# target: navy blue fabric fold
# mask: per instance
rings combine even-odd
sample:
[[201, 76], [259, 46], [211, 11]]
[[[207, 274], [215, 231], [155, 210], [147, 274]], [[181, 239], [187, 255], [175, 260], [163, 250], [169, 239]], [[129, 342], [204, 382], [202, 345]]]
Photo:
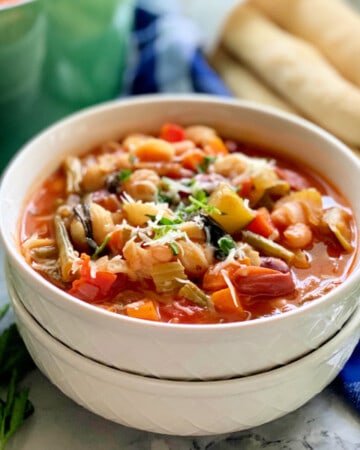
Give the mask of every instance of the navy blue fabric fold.
[[343, 369], [340, 373], [335, 382], [339, 391], [351, 402], [356, 409], [360, 412], [360, 341], [355, 350], [348, 361]]
[[[188, 93], [192, 92], [212, 94], [222, 96], [231, 96], [230, 92], [208, 63], [201, 50], [201, 37], [194, 23], [189, 19], [182, 16], [175, 1], [171, 0], [164, 1], [158, 0], [138, 0], [136, 10], [134, 31], [126, 81], [126, 88], [122, 95], [132, 95], [156, 93]], [[360, 411], [360, 342], [355, 351], [335, 382], [341, 393]]]
[[151, 93], [184, 93], [195, 92], [226, 96], [231, 96], [230, 92], [208, 63], [201, 50], [199, 33], [192, 21], [179, 13], [176, 3], [170, 0], [166, 3], [157, 1], [139, 0], [135, 13], [134, 30], [130, 54], [123, 95], [135, 95]]

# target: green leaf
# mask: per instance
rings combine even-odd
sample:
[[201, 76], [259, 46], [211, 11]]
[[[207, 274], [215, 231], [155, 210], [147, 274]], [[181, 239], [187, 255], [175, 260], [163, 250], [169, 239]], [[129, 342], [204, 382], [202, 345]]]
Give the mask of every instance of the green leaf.
[[162, 191], [164, 190], [160, 187], [158, 188], [157, 197], [157, 201], [161, 203], [171, 203], [173, 199], [168, 194], [167, 196], [166, 191]]
[[236, 247], [235, 241], [233, 239], [230, 235], [225, 235], [218, 240], [218, 246], [219, 248], [225, 256], [228, 256], [230, 252], [230, 250]]
[[1, 371], [3, 371], [3, 368], [5, 364], [6, 359], [6, 355], [8, 352], [9, 347], [8, 343], [10, 338], [11, 332], [11, 327], [7, 328], [7, 330], [6, 328], [0, 336], [0, 379], [1, 377]]
[[132, 170], [130, 169], [123, 169], [118, 172], [118, 178], [120, 182], [122, 182], [127, 181], [130, 177], [132, 173]]
[[156, 220], [156, 216], [149, 214], [147, 214], [147, 218], [148, 217], [158, 225], [163, 226], [171, 226], [179, 224], [183, 222], [180, 218], [171, 219], [166, 217], [162, 217], [158, 220]]
[[216, 158], [215, 156], [206, 155], [201, 163], [197, 165], [197, 169], [199, 173], [205, 173], [207, 172], [210, 165], [211, 164], [214, 162], [215, 162]]
[[4, 414], [5, 416], [6, 417], [10, 415], [12, 406], [14, 402], [15, 395], [16, 389], [16, 385], [17, 377], [18, 377], [16, 369], [14, 369], [11, 376], [10, 382], [7, 389], [7, 394], [5, 408]]
[[[6, 400], [0, 399], [0, 450], [5, 450], [6, 445], [11, 436], [17, 431], [27, 417], [33, 413], [34, 409], [33, 405], [28, 399], [29, 390], [25, 388], [18, 390], [18, 384], [19, 380], [24, 377], [26, 373], [35, 366], [18, 332], [16, 325], [13, 324], [6, 328], [0, 336], [0, 385], [6, 386]], [[5, 304], [0, 310], [0, 320], [4, 317], [10, 306]]]
[[5, 384], [10, 381], [13, 370], [16, 369], [18, 374], [19, 379], [21, 379], [31, 370], [35, 367], [33, 362], [24, 344], [15, 324], [11, 324], [0, 336], [0, 386]]
[[218, 214], [222, 214], [221, 211], [217, 208], [213, 206], [206, 204], [205, 201], [199, 200], [196, 198], [190, 195], [189, 197], [189, 201], [196, 207], [196, 209], [205, 211], [206, 212], [213, 212]]
[[21, 390], [16, 394], [12, 407], [9, 430], [7, 432], [7, 439], [9, 439], [17, 430], [28, 416], [29, 412], [29, 403], [31, 404], [31, 408], [33, 412], [33, 405], [28, 401], [29, 389], [25, 388]]
[[0, 308], [0, 320], [2, 320], [5, 316], [9, 309], [10, 305], [9, 303], [4, 305]]
[[7, 393], [6, 402], [0, 399], [0, 450], [4, 450], [7, 442], [19, 428], [27, 417], [28, 417], [34, 412], [34, 407], [28, 398], [29, 390], [25, 388], [17, 390], [17, 383], [18, 375], [15, 369], [12, 374], [10, 382], [8, 386]]
[[158, 220], [155, 215], [147, 214], [147, 218], [148, 217], [156, 224], [153, 227], [154, 234], [153, 238], [154, 240], [159, 239], [166, 235], [167, 233], [176, 229], [176, 225], [180, 224], [184, 221], [181, 218], [177, 217], [173, 219], [168, 218], [166, 217], [162, 217]]

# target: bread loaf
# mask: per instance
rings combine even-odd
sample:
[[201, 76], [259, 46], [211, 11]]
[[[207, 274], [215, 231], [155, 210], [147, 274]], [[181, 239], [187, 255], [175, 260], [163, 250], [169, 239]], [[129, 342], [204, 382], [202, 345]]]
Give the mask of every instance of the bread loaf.
[[313, 43], [326, 57], [342, 75], [360, 87], [360, 14], [350, 6], [347, 2], [339, 0], [251, 0], [250, 4], [256, 6], [272, 20], [290, 32]]
[[356, 146], [360, 146], [360, 90], [341, 76], [320, 53], [314, 46], [300, 39], [281, 29], [255, 8], [244, 4], [237, 7], [230, 16], [223, 31], [223, 42], [226, 48], [235, 55], [255, 72], [270, 86], [313, 121], [327, 129], [347, 142]]
[[295, 109], [282, 99], [270, 89], [257, 77], [246, 68], [237, 60], [222, 49], [218, 48], [211, 58], [211, 63], [214, 68], [221, 77], [230, 90], [236, 97], [273, 107], [287, 112], [296, 113]]

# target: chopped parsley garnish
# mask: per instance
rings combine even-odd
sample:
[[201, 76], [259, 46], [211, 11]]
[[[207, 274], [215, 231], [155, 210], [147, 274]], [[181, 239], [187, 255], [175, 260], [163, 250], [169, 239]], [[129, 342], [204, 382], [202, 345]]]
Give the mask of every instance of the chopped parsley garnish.
[[176, 225], [182, 223], [182, 220], [178, 218], [173, 219], [165, 218], [167, 217], [162, 217], [158, 222], [158, 224], [163, 225]]
[[214, 162], [215, 162], [216, 158], [215, 156], [206, 155], [201, 163], [197, 165], [197, 169], [199, 173], [205, 173], [207, 172], [210, 165], [211, 164]]
[[235, 248], [236, 246], [235, 242], [231, 236], [229, 235], [225, 235], [219, 239], [218, 242], [218, 246], [221, 251], [224, 255], [226, 258], [229, 254], [231, 249]]
[[157, 225], [164, 226], [170, 226], [179, 224], [183, 222], [180, 218], [171, 219], [166, 217], [161, 217], [161, 218], [157, 220], [156, 216], [148, 214], [147, 217], [149, 217], [154, 223], [155, 221]]
[[154, 234], [153, 239], [155, 240], [159, 239], [163, 237], [171, 231], [173, 230], [173, 225], [165, 225], [163, 226], [162, 226], [154, 228]]
[[157, 201], [161, 202], [162, 203], [169, 203], [169, 205], [172, 201], [173, 200], [170, 195], [168, 195], [166, 191], [165, 191], [160, 187], [158, 188], [157, 197]]
[[118, 178], [120, 182], [122, 182], [127, 181], [130, 177], [132, 173], [132, 170], [130, 169], [123, 169], [118, 172]]
[[207, 194], [204, 190], [200, 190], [196, 192], [194, 196], [190, 195], [188, 198], [192, 205], [188, 208], [192, 208], [192, 211], [202, 210], [209, 213], [210, 212], [220, 214], [222, 214], [220, 210], [217, 208], [213, 206], [207, 204], [208, 198]]
[[105, 183], [105, 186], [109, 192], [114, 193], [118, 193], [120, 189], [121, 185], [122, 182], [127, 181], [130, 177], [132, 173], [132, 170], [128, 169], [122, 169], [107, 176]]

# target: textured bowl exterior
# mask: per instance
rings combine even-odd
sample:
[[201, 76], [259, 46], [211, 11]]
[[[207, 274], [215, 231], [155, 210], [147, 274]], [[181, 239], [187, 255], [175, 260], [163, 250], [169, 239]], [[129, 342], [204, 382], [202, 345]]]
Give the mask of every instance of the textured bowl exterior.
[[360, 310], [356, 311], [340, 332], [323, 346], [298, 361], [278, 369], [257, 375], [229, 380], [210, 381], [174, 381], [154, 379], [126, 373], [94, 362], [78, 354], [50, 336], [26, 311], [11, 284], [9, 288], [19, 329], [29, 351], [40, 370], [64, 393], [80, 405], [101, 416], [124, 425], [152, 432], [188, 436], [217, 434], [238, 431], [260, 425], [280, 417], [298, 408], [319, 392], [334, 379], [352, 353], [360, 336]]
[[290, 362], [315, 349], [334, 335], [348, 319], [357, 306], [360, 293], [359, 254], [352, 273], [344, 283], [329, 294], [298, 309], [278, 316], [240, 323], [215, 325], [181, 325], [146, 322], [107, 312], [71, 297], [48, 283], [26, 264], [19, 249], [18, 232], [22, 208], [28, 196], [68, 153], [78, 154], [108, 139], [120, 137], [130, 131], [149, 131], [158, 129], [165, 120], [183, 124], [205, 123], [215, 127], [226, 135], [263, 144], [270, 142], [279, 154], [296, 158], [301, 163], [317, 169], [333, 182], [347, 198], [356, 218], [359, 233], [360, 207], [357, 196], [360, 191], [360, 161], [341, 142], [317, 127], [301, 119], [289, 115], [235, 100], [227, 100], [204, 96], [147, 96], [147, 97], [110, 103], [84, 111], [65, 120], [47, 130], [26, 146], [14, 160], [6, 172], [0, 190], [0, 236], [4, 245], [8, 261], [8, 278], [16, 287], [19, 296], [27, 309], [48, 332], [68, 346], [97, 361], [133, 373], [171, 379], [222, 379], [261, 372]]

